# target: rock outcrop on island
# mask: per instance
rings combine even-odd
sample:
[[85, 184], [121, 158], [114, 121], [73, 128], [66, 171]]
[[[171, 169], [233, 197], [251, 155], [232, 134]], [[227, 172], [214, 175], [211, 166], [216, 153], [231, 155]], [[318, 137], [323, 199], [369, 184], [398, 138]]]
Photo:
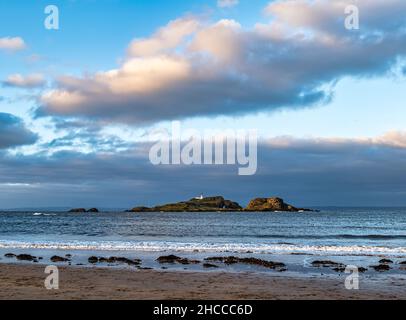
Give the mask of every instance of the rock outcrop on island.
[[280, 211], [281, 212], [296, 212], [311, 211], [313, 210], [301, 208], [297, 208], [289, 204], [285, 203], [283, 199], [279, 198], [258, 198], [250, 201], [249, 205], [243, 211], [264, 212], [269, 211], [276, 212]]
[[86, 209], [82, 208], [77, 208], [69, 210], [69, 213], [85, 213], [86, 211]]
[[199, 198], [195, 198], [188, 201], [158, 206], [152, 208], [144, 207], [136, 207], [129, 211], [133, 212], [210, 212], [225, 211], [223, 212], [232, 211], [241, 211], [242, 207], [236, 202], [231, 201], [227, 200], [220, 196], [215, 197]]
[[87, 210], [84, 208], [77, 208], [69, 210], [69, 213], [97, 213], [100, 211], [96, 208], [92, 208], [88, 210]]

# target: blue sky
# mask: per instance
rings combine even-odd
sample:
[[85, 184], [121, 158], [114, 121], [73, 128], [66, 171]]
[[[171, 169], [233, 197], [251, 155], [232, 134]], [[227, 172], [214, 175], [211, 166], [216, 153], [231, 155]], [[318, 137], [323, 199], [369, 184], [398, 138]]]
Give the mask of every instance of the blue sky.
[[[394, 181], [393, 176], [402, 176], [406, 164], [397, 163], [395, 168], [385, 167], [382, 158], [389, 163], [406, 149], [404, 132], [406, 91], [406, 79], [401, 71], [405, 66], [405, 23], [400, 13], [405, 5], [401, 2], [387, 5], [376, 0], [359, 2], [361, 17], [361, 30], [347, 31], [342, 25], [345, 18], [342, 11], [322, 0], [312, 2], [307, 0], [279, 1], [241, 0], [228, 7], [220, 7], [217, 1], [135, 1], [113, 0], [54, 1], [60, 12], [60, 30], [44, 29], [46, 1], [0, 0], [0, 113], [4, 114], [0, 142], [0, 189], [7, 193], [0, 199], [6, 208], [20, 206], [22, 196], [26, 199], [22, 206], [89, 205], [97, 201], [107, 208], [155, 203], [162, 190], [167, 190], [166, 201], [179, 200], [201, 192], [226, 194], [242, 202], [258, 194], [265, 196], [278, 195], [306, 205], [336, 205], [333, 196], [343, 198], [341, 205], [406, 205], [404, 185]], [[174, 191], [174, 172], [148, 166], [137, 145], [150, 130], [170, 127], [170, 120], [181, 120], [184, 127], [202, 130], [206, 128], [258, 129], [261, 140], [260, 153], [263, 161], [256, 176], [248, 178], [233, 177], [230, 168], [177, 168], [176, 172], [185, 182], [198, 175], [208, 175], [197, 189], [189, 185]], [[341, 176], [355, 176], [366, 168], [374, 172], [383, 170], [375, 182], [366, 178], [360, 192], [360, 180], [349, 180], [340, 187], [320, 177], [340, 175], [336, 164], [324, 162], [333, 156], [340, 165]], [[78, 183], [86, 166], [112, 172], [121, 166], [119, 174], [98, 180], [95, 173]], [[249, 196], [237, 190], [229, 191], [227, 179], [235, 180], [236, 188], [244, 186], [247, 178], [255, 187]], [[1, 46], [1, 39], [18, 38], [24, 42], [24, 47], [16, 50]], [[134, 164], [144, 174], [131, 176], [132, 168], [121, 163], [135, 152], [138, 156]], [[70, 166], [74, 175], [76, 162], [85, 166], [77, 170], [78, 180], [67, 179], [63, 168]], [[110, 179], [116, 190], [133, 188], [133, 192], [112, 192], [104, 181]], [[61, 196], [49, 197], [47, 191], [60, 190]], [[299, 172], [296, 185], [290, 178], [293, 171]], [[159, 186], [153, 177], [159, 173], [163, 180]], [[313, 180], [318, 182], [318, 188], [307, 187]], [[83, 188], [81, 193], [72, 192], [73, 186]], [[280, 149], [281, 138], [289, 146]], [[100, 195], [107, 192], [112, 195], [109, 200]], [[21, 168], [27, 171], [26, 182], [22, 176]], [[141, 88], [157, 87], [153, 93]], [[63, 102], [58, 98], [61, 93], [66, 94]], [[104, 85], [112, 89], [111, 94], [104, 90]], [[359, 191], [359, 198], [348, 191]], [[107, 156], [109, 166], [100, 159]], [[361, 162], [367, 165], [360, 170]], [[178, 39], [178, 32], [185, 33]], [[81, 102], [76, 104], [77, 95]]]

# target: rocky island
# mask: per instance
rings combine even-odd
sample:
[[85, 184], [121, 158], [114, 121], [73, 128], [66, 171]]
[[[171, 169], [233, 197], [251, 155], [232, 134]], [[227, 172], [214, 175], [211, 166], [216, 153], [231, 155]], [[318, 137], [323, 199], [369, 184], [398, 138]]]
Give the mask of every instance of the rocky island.
[[199, 197], [186, 201], [158, 206], [152, 207], [135, 207], [127, 212], [310, 212], [315, 210], [301, 208], [297, 208], [289, 204], [285, 203], [283, 199], [274, 197], [272, 198], [259, 198], [251, 200], [246, 208], [244, 208], [234, 201], [228, 200], [221, 196], [216, 196], [212, 197]]
[[72, 213], [97, 213], [100, 211], [96, 208], [92, 208], [87, 210], [84, 208], [75, 208], [70, 210], [67, 212]]
[[216, 196], [214, 197], [198, 198], [194, 198], [188, 201], [181, 202], [163, 205], [150, 208], [146, 207], [136, 207], [129, 211], [133, 212], [208, 212], [225, 211], [223, 212], [232, 211], [240, 211], [243, 209], [238, 203], [228, 200], [227, 200], [220, 196]]

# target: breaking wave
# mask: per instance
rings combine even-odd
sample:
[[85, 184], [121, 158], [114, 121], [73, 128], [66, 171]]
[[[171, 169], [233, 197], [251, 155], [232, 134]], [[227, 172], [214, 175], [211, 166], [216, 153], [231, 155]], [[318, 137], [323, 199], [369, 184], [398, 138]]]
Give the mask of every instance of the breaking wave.
[[152, 252], [163, 252], [167, 251], [176, 252], [218, 252], [249, 253], [289, 254], [293, 253], [312, 254], [339, 255], [389, 255], [406, 254], [406, 247], [388, 247], [357, 245], [340, 246], [324, 245], [305, 245], [283, 244], [247, 243], [205, 243], [183, 242], [155, 241], [149, 241], [145, 242], [139, 241], [73, 241], [59, 242], [55, 241], [45, 242], [37, 241], [33, 242], [23, 241], [10, 241], [0, 240], [0, 249], [43, 249], [66, 250], [112, 251], [129, 251]]

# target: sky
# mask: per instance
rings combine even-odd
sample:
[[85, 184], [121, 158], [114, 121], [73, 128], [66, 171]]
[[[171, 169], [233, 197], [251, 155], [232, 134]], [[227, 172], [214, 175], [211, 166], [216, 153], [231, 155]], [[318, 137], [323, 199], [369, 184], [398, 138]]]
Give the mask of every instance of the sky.
[[[251, 198], [278, 196], [297, 206], [406, 206], [406, 59], [406, 3], [402, 0], [278, 0], [199, 0], [148, 1], [132, 0], [75, 0], [53, 1], [59, 12], [59, 28], [51, 31], [45, 27], [47, 1], [0, 0], [0, 208], [83, 207], [126, 208], [184, 200], [199, 195], [221, 195], [245, 205]], [[183, 129], [258, 130], [258, 170], [254, 176], [239, 176], [234, 165], [153, 166], [147, 157], [156, 133], [170, 130], [172, 121], [180, 121]], [[346, 8], [354, 4], [359, 14], [359, 27], [346, 29]]]

